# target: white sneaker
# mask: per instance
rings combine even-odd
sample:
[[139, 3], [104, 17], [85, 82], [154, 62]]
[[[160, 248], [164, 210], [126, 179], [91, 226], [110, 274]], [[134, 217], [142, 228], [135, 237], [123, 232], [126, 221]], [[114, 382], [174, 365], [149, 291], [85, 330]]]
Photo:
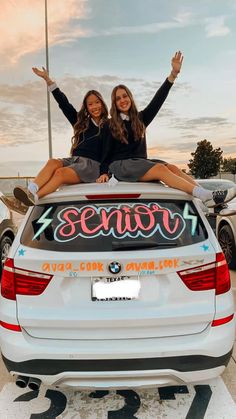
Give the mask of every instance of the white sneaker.
[[236, 198], [236, 187], [234, 187], [227, 190], [217, 190], [212, 192], [212, 198], [205, 201], [204, 202], [205, 205], [209, 208], [216, 207], [220, 205], [222, 205], [228, 202], [234, 198], [235, 196]]

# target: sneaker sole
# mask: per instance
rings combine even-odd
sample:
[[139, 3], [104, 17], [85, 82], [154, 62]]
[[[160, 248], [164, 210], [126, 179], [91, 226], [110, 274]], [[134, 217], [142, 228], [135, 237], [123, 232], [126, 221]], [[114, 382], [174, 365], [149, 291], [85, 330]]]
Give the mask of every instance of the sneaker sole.
[[236, 197], [234, 195], [233, 197], [227, 200], [226, 200], [222, 203], [223, 202], [219, 203], [216, 203], [210, 206], [206, 205], [208, 208], [214, 208], [219, 206], [223, 204], [225, 204], [229, 202]]
[[21, 202], [28, 207], [31, 206], [35, 205], [35, 203], [30, 199], [25, 191], [19, 187], [15, 187], [13, 192], [16, 199], [17, 199]]

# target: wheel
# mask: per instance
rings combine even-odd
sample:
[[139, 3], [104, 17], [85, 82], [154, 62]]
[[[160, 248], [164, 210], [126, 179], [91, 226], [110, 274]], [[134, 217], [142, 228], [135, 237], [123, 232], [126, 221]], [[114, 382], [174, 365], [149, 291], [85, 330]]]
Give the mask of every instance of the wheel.
[[218, 240], [224, 253], [227, 262], [230, 269], [236, 269], [236, 247], [235, 240], [231, 227], [228, 225], [224, 225], [219, 231], [218, 236]]
[[4, 236], [1, 241], [0, 244], [0, 277], [1, 279], [2, 269], [9, 252], [10, 248], [12, 244], [12, 239], [7, 236]]

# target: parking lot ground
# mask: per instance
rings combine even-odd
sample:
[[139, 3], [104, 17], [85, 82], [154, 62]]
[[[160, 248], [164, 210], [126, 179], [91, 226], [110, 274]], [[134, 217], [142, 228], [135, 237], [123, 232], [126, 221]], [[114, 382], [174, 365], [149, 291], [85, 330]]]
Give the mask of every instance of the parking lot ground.
[[162, 388], [144, 389], [136, 391], [130, 390], [120, 390], [107, 392], [107, 394], [93, 393], [86, 391], [81, 392], [79, 391], [50, 389], [41, 386], [39, 391], [34, 391], [27, 389], [21, 389], [11, 382], [5, 384], [0, 394], [1, 419], [41, 419], [45, 418], [52, 419], [56, 418], [65, 419], [113, 419], [117, 418], [124, 419], [219, 419], [236, 419], [236, 407], [234, 402], [222, 379], [217, 378], [205, 384], [197, 385], [166, 387]]
[[[223, 374], [222, 373], [222, 377], [233, 398], [236, 404], [236, 344], [235, 344], [232, 356], [229, 363], [227, 368]], [[231, 280], [234, 296], [235, 308], [236, 306], [236, 271], [232, 271], [230, 272], [231, 276]]]
[[[200, 384], [175, 386], [160, 388], [133, 390], [123, 390], [104, 392], [77, 391], [61, 389], [52, 389], [41, 386], [39, 391], [33, 391], [28, 388], [22, 389], [16, 386], [14, 378], [9, 375], [1, 360], [0, 364], [0, 419], [109, 419], [216, 419], [236, 419], [236, 345], [229, 364], [222, 377]], [[236, 304], [236, 272], [231, 272], [232, 285]]]

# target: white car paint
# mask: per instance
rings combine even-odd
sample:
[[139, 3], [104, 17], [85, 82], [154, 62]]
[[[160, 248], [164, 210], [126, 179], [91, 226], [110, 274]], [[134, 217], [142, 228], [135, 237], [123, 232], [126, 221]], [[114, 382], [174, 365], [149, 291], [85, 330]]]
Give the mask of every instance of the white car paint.
[[[161, 386], [195, 382], [216, 377], [223, 372], [229, 359], [235, 336], [235, 327], [233, 298], [228, 279], [228, 268], [218, 243], [197, 201], [185, 193], [153, 183], [119, 183], [114, 186], [93, 184], [65, 187], [39, 201], [38, 206], [28, 211], [14, 242], [5, 268], [0, 305], [0, 321], [2, 326], [0, 342], [3, 359], [11, 374], [37, 378], [47, 385], [82, 388], [123, 388]], [[101, 300], [92, 299], [93, 280], [102, 280], [107, 282], [133, 280], [140, 285], [139, 292], [120, 300], [105, 297]], [[32, 295], [42, 281], [49, 281], [41, 295]], [[15, 298], [13, 287], [8, 289], [11, 280], [18, 284]], [[116, 221], [108, 228], [112, 210]], [[115, 250], [106, 250], [109, 245], [110, 236]], [[222, 279], [227, 286], [223, 293], [220, 287]], [[155, 237], [159, 248], [146, 247], [152, 245]], [[212, 285], [203, 291], [203, 286], [208, 280]], [[118, 269], [120, 264], [121, 273], [111, 273], [111, 269]], [[214, 288], [217, 274], [217, 292]], [[119, 233], [124, 239], [117, 238]], [[83, 246], [79, 252], [77, 246]]]

